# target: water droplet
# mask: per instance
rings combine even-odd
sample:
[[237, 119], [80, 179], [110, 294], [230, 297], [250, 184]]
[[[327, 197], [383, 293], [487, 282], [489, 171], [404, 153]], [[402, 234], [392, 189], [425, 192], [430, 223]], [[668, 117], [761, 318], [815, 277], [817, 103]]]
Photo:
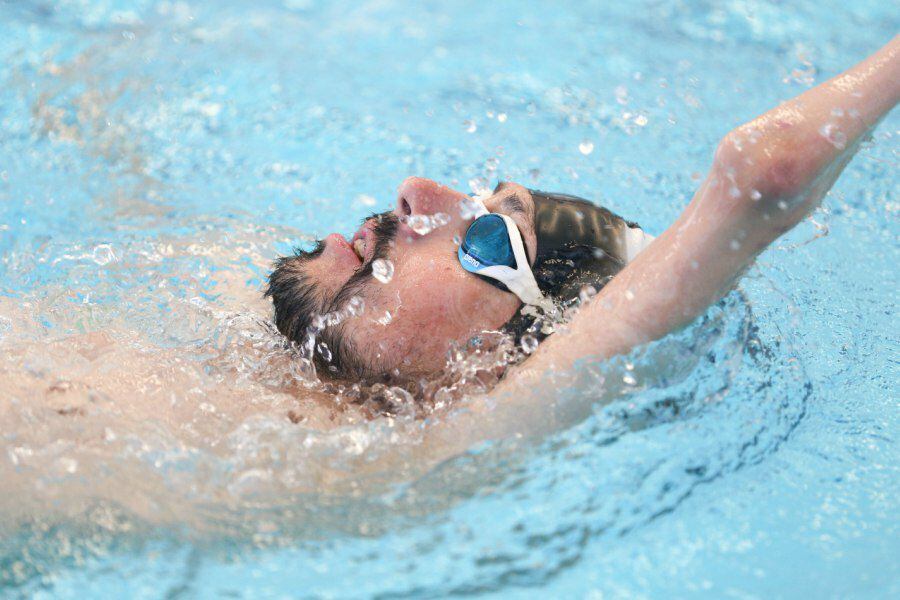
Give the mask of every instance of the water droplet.
[[362, 194], [357, 196], [356, 200], [360, 204], [367, 207], [371, 207], [376, 205], [376, 199], [368, 195]]
[[374, 260], [372, 264], [372, 271], [373, 277], [382, 283], [387, 283], [391, 281], [394, 271], [394, 266], [392, 262], [388, 260], [379, 258]]
[[473, 178], [468, 181], [468, 184], [474, 195], [479, 198], [486, 198], [492, 195], [492, 191], [490, 187], [490, 183], [485, 176], [479, 176]]
[[625, 295], [626, 299], [630, 301], [634, 299], [635, 297], [634, 293], [630, 290], [625, 290]]
[[348, 302], [346, 307], [346, 311], [349, 315], [353, 316], [357, 316], [361, 314], [364, 310], [365, 306], [363, 299], [358, 296], [353, 296]]
[[526, 334], [522, 336], [520, 343], [522, 350], [527, 354], [531, 354], [537, 350], [539, 343], [536, 337], [530, 334]]
[[846, 146], [847, 139], [845, 134], [833, 123], [827, 123], [819, 129], [819, 134], [823, 137], [837, 149], [844, 149]]
[[68, 457], [60, 457], [58, 460], [59, 464], [66, 473], [72, 474], [76, 472], [78, 468], [78, 460]]
[[587, 285], [582, 287], [579, 293], [579, 300], [583, 303], [588, 301], [596, 295], [597, 291], [592, 285]]
[[460, 201], [459, 206], [461, 217], [465, 220], [473, 219], [488, 213], [482, 202], [474, 198], [468, 197]]
[[505, 113], [499, 113], [497, 116], [497, 121], [501, 123], [503, 123], [507, 121], [507, 114]]
[[637, 381], [632, 375], [628, 374], [627, 374], [622, 377], [623, 382], [627, 385], [632, 386], [636, 385]]
[[578, 147], [579, 151], [584, 155], [588, 155], [592, 153], [594, 149], [594, 145], [590, 140], [585, 140], [580, 143]]
[[648, 118], [644, 115], [639, 115], [634, 119], [634, 123], [639, 126], [642, 127], [646, 126], [648, 122]]
[[448, 224], [451, 219], [448, 214], [439, 212], [432, 215], [412, 215], [406, 218], [407, 223], [418, 235], [425, 235], [437, 228]]
[[316, 350], [323, 359], [327, 362], [331, 362], [332, 358], [332, 353], [329, 347], [323, 342], [319, 342], [316, 347]]
[[760, 200], [762, 196], [760, 192], [756, 189], [752, 189], [750, 193], [750, 198], [755, 201], [756, 201]]
[[463, 124], [466, 129], [466, 133], [474, 133], [477, 129], [477, 125], [474, 120], [464, 120]]
[[740, 249], [741, 248], [741, 244], [738, 240], [734, 239], [732, 239], [729, 244], [731, 250], [736, 251]]
[[831, 110], [831, 115], [837, 117], [841, 117], [845, 114], [844, 113], [843, 109], [839, 107], [836, 107]]
[[92, 254], [92, 258], [95, 263], [101, 266], [108, 264], [116, 259], [114, 252], [109, 244], [100, 244], [95, 247]]

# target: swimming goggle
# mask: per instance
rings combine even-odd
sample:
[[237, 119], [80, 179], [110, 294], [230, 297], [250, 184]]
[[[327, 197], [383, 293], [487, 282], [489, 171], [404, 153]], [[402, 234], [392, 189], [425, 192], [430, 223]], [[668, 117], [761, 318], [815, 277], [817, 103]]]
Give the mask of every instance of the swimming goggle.
[[522, 237], [514, 221], [508, 216], [497, 213], [489, 213], [484, 209], [468, 228], [458, 250], [458, 259], [464, 269], [484, 279], [495, 286], [515, 294], [523, 303], [547, 309], [553, 305], [540, 291], [529, 263]]

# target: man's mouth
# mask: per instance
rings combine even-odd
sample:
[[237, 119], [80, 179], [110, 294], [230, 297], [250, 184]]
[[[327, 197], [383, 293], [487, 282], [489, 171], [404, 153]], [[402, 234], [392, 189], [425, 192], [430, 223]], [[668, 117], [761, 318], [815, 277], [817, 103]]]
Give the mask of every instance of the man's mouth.
[[375, 249], [374, 228], [376, 223], [374, 219], [368, 219], [354, 235], [350, 243], [350, 245], [356, 255], [360, 260], [362, 264], [366, 264], [371, 259]]
[[358, 258], [363, 262], [365, 261], [366, 243], [363, 238], [358, 238], [353, 241], [352, 247]]

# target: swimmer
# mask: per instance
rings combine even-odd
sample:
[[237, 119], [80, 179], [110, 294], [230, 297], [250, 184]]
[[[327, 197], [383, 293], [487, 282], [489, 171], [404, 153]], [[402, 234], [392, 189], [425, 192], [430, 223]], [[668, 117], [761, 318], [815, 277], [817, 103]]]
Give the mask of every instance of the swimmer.
[[[851, 69], [731, 131], [720, 141], [707, 177], [677, 220], [656, 238], [614, 213], [575, 197], [529, 189], [515, 183], [502, 183], [482, 202], [428, 179], [413, 177], [400, 184], [395, 209], [369, 217], [349, 240], [338, 234], [329, 235], [313, 249], [278, 259], [265, 294], [273, 300], [276, 327], [299, 347], [315, 342], [314, 360], [321, 376], [332, 380], [403, 383], [436, 376], [446, 367], [448, 352], [487, 331], [506, 331], [520, 342], [525, 360], [505, 370], [495, 392], [526, 390], [548, 374], [570, 371], [580, 358], [609, 358], [661, 337], [691, 322], [730, 290], [759, 253], [808, 215], [820, 202], [863, 141], [900, 98], [900, 39], [898, 35], [879, 51]], [[563, 330], [551, 335], [539, 325], [542, 317], [580, 298], [580, 307]]]

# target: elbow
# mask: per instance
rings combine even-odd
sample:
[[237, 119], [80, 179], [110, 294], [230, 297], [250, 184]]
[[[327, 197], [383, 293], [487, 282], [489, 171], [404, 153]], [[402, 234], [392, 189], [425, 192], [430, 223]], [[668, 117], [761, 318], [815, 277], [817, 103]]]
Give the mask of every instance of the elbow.
[[745, 199], [756, 205], [777, 204], [782, 201], [802, 195], [811, 183], [810, 166], [805, 158], [800, 140], [791, 139], [790, 127], [775, 137], [745, 125], [728, 133], [719, 144], [714, 159], [713, 172], [717, 179], [729, 187], [730, 195], [738, 199]]

